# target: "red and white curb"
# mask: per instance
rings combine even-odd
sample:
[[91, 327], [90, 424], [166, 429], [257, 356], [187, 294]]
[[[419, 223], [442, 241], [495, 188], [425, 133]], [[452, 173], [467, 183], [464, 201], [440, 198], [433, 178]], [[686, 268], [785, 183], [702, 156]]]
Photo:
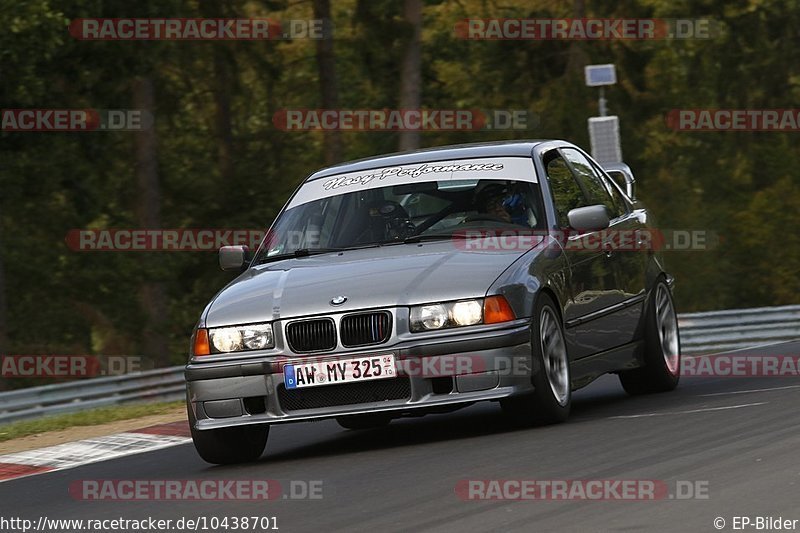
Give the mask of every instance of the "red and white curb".
[[152, 451], [191, 442], [187, 420], [171, 423], [161, 424], [127, 432], [98, 437], [32, 450], [4, 455], [0, 455], [0, 482], [43, 473], [67, 469], [120, 457]]

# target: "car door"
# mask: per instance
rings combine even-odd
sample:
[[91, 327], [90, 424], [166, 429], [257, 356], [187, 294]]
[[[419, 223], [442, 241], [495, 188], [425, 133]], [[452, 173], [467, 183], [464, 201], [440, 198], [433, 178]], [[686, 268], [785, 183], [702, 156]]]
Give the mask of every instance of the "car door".
[[604, 182], [612, 198], [615, 212], [611, 227], [615, 229], [614, 238], [616, 248], [613, 252], [614, 256], [614, 267], [618, 273], [618, 284], [623, 292], [624, 318], [629, 323], [630, 329], [624, 330], [630, 334], [629, 341], [634, 340], [635, 332], [645, 308], [644, 302], [647, 288], [647, 269], [653, 255], [651, 230], [645, 223], [646, 217], [643, 210], [634, 210], [632, 202], [623, 194], [623, 189], [604, 172], [599, 165], [593, 164], [594, 169]]
[[562, 241], [569, 265], [569, 298], [564, 307], [565, 334], [569, 345], [570, 357], [574, 359], [582, 358], [618, 345], [619, 330], [608, 310], [619, 302], [611, 259], [599, 245], [594, 248], [583, 245], [588, 242], [597, 242], [600, 238], [591, 232], [577, 234], [569, 228], [567, 214], [572, 209], [593, 204], [585, 188], [578, 179], [576, 172], [559, 148], [544, 153], [542, 161], [556, 213], [558, 230], [568, 237]]
[[590, 205], [597, 204], [605, 205], [609, 214], [610, 224], [604, 234], [602, 252], [608, 260], [607, 265], [610, 270], [606, 288], [607, 292], [603, 306], [612, 320], [614, 333], [613, 346], [618, 346], [631, 342], [634, 338], [641, 313], [645, 290], [646, 253], [637, 251], [638, 231], [644, 228], [614, 185], [585, 154], [575, 148], [565, 148], [562, 153], [573, 170], [579, 183], [587, 196]]

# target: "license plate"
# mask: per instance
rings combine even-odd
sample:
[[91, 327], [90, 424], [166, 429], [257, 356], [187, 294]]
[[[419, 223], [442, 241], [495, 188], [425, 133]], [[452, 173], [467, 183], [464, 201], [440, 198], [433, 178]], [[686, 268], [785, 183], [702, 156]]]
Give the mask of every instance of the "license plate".
[[284, 366], [284, 380], [286, 389], [293, 389], [334, 384], [392, 378], [396, 377], [395, 357], [392, 353], [388, 355], [371, 356], [298, 364], [288, 364]]

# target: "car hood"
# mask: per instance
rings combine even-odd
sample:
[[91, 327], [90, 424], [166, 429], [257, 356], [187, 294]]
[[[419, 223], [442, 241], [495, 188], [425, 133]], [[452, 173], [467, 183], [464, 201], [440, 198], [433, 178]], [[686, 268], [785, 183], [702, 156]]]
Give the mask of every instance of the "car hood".
[[[289, 259], [257, 266], [248, 270], [222, 290], [207, 308], [205, 322], [208, 327], [249, 323], [325, 313], [336, 313], [367, 308], [402, 306], [431, 302], [484, 296], [493, 281], [521, 255], [521, 251], [478, 251], [457, 249], [451, 241], [418, 244], [396, 245]], [[344, 295], [347, 299], [343, 305], [333, 306], [330, 299]]]

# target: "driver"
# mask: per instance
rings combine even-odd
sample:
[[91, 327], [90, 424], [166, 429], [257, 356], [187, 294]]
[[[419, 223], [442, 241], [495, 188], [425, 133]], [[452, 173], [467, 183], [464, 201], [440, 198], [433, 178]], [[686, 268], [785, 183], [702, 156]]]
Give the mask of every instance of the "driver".
[[475, 204], [478, 211], [491, 216], [503, 222], [526, 225], [527, 221], [523, 196], [510, 190], [506, 185], [492, 184], [485, 187], [478, 192], [476, 196]]

